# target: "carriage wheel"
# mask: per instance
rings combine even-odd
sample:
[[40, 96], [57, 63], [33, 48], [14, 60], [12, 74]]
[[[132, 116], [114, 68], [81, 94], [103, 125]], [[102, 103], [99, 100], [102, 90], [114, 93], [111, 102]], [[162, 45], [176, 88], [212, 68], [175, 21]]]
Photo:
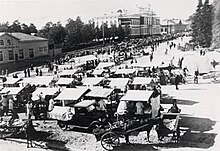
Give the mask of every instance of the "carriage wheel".
[[61, 122], [58, 122], [59, 127], [64, 131], [67, 130], [68, 127], [69, 126]]
[[104, 134], [101, 139], [101, 144], [104, 149], [109, 151], [114, 149], [115, 146], [118, 146], [120, 141], [118, 135], [112, 132], [108, 132]]

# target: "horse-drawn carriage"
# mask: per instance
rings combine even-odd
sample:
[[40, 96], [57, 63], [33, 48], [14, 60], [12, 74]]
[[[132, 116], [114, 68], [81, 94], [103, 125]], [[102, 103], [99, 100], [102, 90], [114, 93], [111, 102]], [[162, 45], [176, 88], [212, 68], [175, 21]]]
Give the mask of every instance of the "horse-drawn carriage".
[[150, 132], [154, 125], [156, 125], [155, 131], [156, 130], [157, 131], [159, 140], [163, 139], [163, 137], [168, 136], [171, 134], [172, 138], [175, 142], [178, 142], [180, 137], [180, 133], [178, 125], [179, 121], [180, 113], [162, 113], [160, 117], [154, 119], [150, 118], [142, 119], [131, 118], [133, 119], [120, 120], [113, 123], [113, 124], [109, 123], [109, 125], [101, 127], [96, 128], [93, 132], [97, 140], [97, 141], [101, 141], [101, 143], [102, 147], [106, 150], [113, 150], [114, 148], [115, 147], [120, 145], [120, 138], [125, 138], [127, 142], [129, 140], [128, 136], [132, 134], [130, 133], [136, 132], [147, 131], [147, 137], [149, 142]]

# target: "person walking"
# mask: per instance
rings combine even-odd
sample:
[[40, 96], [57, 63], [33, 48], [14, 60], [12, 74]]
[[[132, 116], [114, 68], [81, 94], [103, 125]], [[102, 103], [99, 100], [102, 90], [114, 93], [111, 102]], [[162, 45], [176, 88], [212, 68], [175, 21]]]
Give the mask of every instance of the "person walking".
[[178, 75], [175, 75], [175, 86], [176, 90], [179, 90], [178, 86], [180, 81], [180, 75], [176, 74]]
[[40, 75], [39, 74], [39, 71], [37, 67], [35, 71], [36, 71], [36, 76]]
[[31, 119], [31, 118], [33, 115], [33, 105], [32, 100], [28, 100], [27, 105], [26, 103], [26, 108], [27, 112], [26, 110], [27, 116], [27, 118], [30, 119]]
[[8, 115], [8, 103], [9, 105], [8, 95], [6, 94], [4, 94], [2, 99], [1, 102], [3, 109], [3, 116], [6, 112], [6, 115]]
[[195, 72], [194, 79], [194, 83], [198, 84], [198, 79], [199, 71], [197, 69]]

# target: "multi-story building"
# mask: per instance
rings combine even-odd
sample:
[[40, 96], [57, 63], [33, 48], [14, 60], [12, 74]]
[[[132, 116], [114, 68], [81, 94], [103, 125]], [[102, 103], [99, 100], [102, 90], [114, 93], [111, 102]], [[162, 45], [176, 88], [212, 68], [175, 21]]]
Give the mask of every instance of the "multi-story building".
[[126, 26], [129, 27], [130, 31], [130, 35], [133, 36], [147, 36], [160, 34], [160, 20], [153, 11], [149, 10], [143, 10], [145, 11], [136, 14], [126, 15], [120, 15], [119, 18], [119, 24], [123, 27], [125, 28]]
[[113, 13], [109, 15], [105, 14], [104, 16], [96, 17], [95, 16], [92, 20], [94, 23], [94, 27], [99, 27], [100, 29], [101, 25], [103, 25], [104, 23], [109, 27], [113, 26], [111, 25], [116, 25], [117, 28], [119, 24], [118, 19], [119, 14], [113, 14]]
[[182, 21], [179, 19], [165, 19], [167, 20], [162, 20], [161, 23], [161, 33], [164, 34], [173, 34], [185, 32], [190, 30], [190, 22]]
[[3, 63], [11, 62], [16, 61], [28, 59], [32, 59], [37, 57], [44, 56], [48, 55], [48, 40], [44, 38], [34, 36], [22, 33], [0, 33], [0, 64]]

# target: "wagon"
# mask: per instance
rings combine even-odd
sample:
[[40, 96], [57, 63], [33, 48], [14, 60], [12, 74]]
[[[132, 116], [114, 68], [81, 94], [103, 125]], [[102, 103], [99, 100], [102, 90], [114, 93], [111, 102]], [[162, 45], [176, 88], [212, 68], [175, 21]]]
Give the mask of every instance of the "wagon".
[[[120, 138], [126, 137], [130, 135], [131, 133], [136, 132], [147, 131], [149, 136], [150, 131], [155, 124], [156, 126], [156, 130], [160, 139], [168, 134], [173, 134], [172, 138], [176, 140], [177, 143], [180, 137], [179, 133], [180, 134], [178, 126], [179, 118], [180, 114], [178, 113], [163, 113], [159, 118], [153, 119], [150, 118], [142, 120], [134, 119], [129, 119], [125, 121], [117, 121], [112, 124], [109, 123], [109, 126], [102, 127], [96, 128], [93, 132], [97, 140], [97, 141], [101, 141], [101, 143], [102, 147], [106, 150], [113, 150], [115, 146], [119, 146], [120, 142]], [[165, 121], [167, 120], [172, 120], [175, 122], [170, 122], [170, 124], [168, 128]]]

